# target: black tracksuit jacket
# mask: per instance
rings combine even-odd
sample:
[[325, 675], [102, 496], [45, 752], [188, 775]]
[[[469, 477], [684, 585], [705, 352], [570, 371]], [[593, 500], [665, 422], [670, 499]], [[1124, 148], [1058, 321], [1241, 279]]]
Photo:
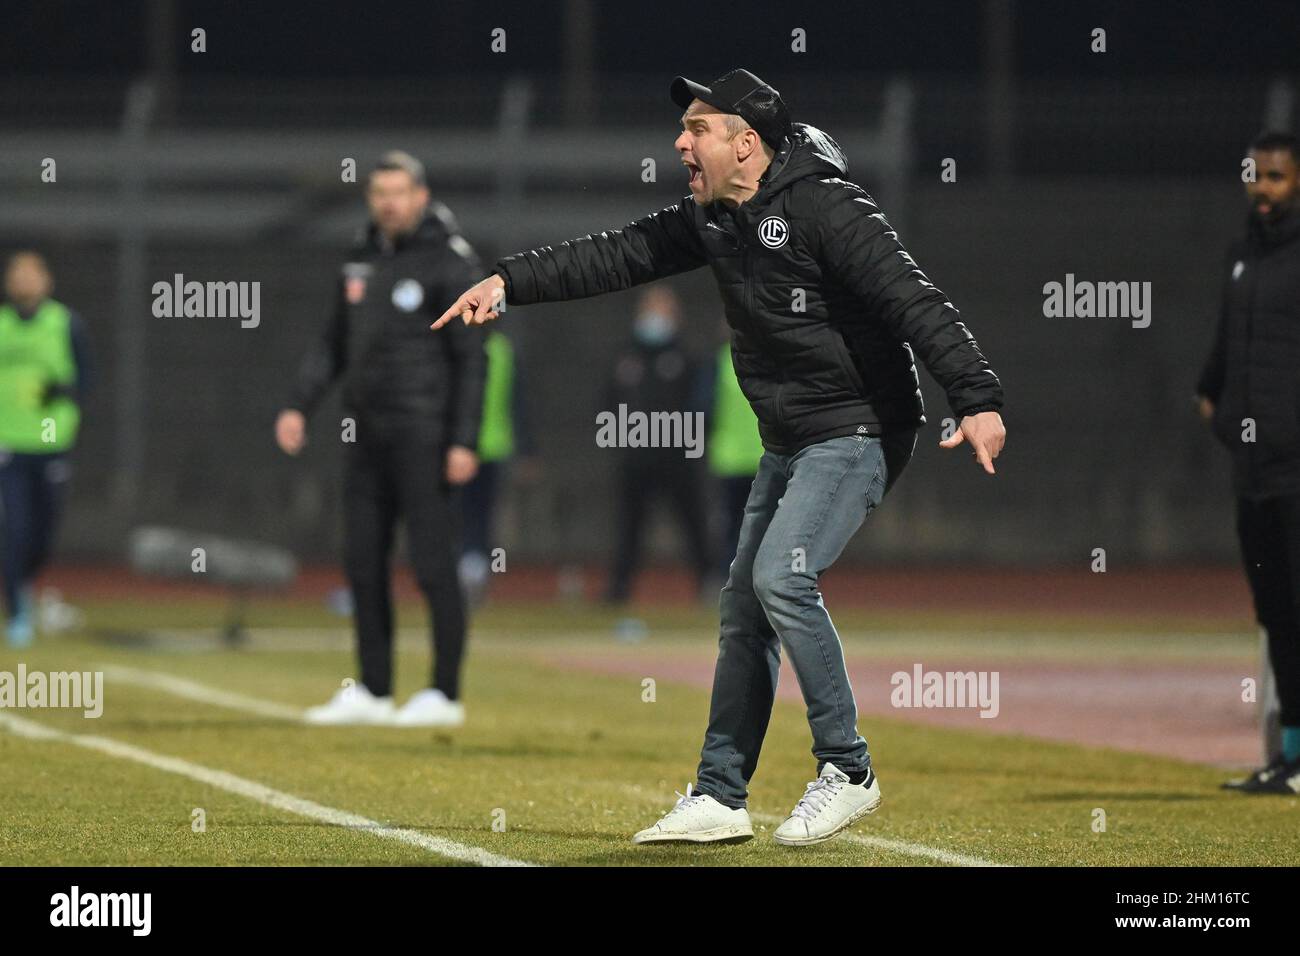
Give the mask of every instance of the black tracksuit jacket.
[[[1300, 210], [1293, 210], [1276, 223], [1263, 223], [1251, 215], [1246, 237], [1230, 246], [1225, 260], [1220, 312], [1213, 346], [1197, 383], [1197, 392], [1216, 403], [1212, 423], [1215, 436], [1225, 445], [1231, 458], [1233, 491], [1237, 496], [1258, 499], [1300, 494]], [[1247, 417], [1255, 421], [1255, 441], [1242, 441]]]
[[372, 437], [421, 440], [428, 443], [476, 448], [481, 420], [486, 369], [485, 329], [455, 321], [434, 335], [428, 328], [449, 303], [482, 276], [482, 264], [445, 206], [434, 202], [415, 231], [389, 247], [373, 224], [365, 231], [340, 271], [334, 308], [324, 331], [303, 360], [288, 406], [310, 415], [335, 379], [343, 378], [343, 414], [356, 418], [359, 441]]
[[709, 264], [717, 280], [732, 333], [732, 356], [740, 384], [758, 418], [764, 447], [777, 454], [791, 454], [810, 444], [851, 433], [879, 435], [915, 428], [926, 421], [914, 353], [944, 389], [957, 417], [1003, 407], [1002, 386], [953, 306], [919, 269], [866, 191], [846, 180], [847, 162], [838, 145], [822, 131], [798, 122], [765, 172], [753, 197], [732, 211], [720, 202], [701, 207], [690, 197], [624, 227], [502, 258], [494, 269], [505, 279], [507, 304], [522, 305], [580, 298], [620, 290]]

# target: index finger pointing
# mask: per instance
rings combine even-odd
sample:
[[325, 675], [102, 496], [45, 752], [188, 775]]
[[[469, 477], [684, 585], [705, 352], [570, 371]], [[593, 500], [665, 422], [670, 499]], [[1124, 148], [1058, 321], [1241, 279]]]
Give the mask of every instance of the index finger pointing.
[[458, 300], [441, 315], [429, 328], [436, 330], [444, 325], [457, 313], [460, 302]]

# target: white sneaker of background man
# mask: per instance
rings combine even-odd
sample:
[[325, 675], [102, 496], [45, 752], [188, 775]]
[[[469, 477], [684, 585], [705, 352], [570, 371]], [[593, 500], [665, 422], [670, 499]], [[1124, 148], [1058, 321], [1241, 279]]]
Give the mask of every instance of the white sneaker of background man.
[[393, 723], [399, 726], [414, 727], [459, 727], [465, 723], [465, 708], [461, 702], [449, 700], [443, 691], [433, 688], [428, 688], [413, 695], [401, 709], [396, 712]]
[[689, 783], [685, 795], [678, 793], [679, 799], [674, 807], [654, 825], [635, 834], [632, 838], [632, 843], [677, 842], [701, 843], [725, 841], [741, 842], [753, 836], [751, 820], [746, 809], [726, 807], [708, 794], [692, 793]]
[[809, 845], [827, 840], [846, 829], [863, 816], [875, 811], [881, 803], [881, 792], [873, 770], [868, 769], [868, 775], [860, 784], [852, 784], [849, 776], [828, 762], [824, 766], [818, 778], [807, 785], [804, 796], [798, 801], [791, 814], [774, 832], [776, 842], [791, 846]]
[[309, 724], [322, 725], [386, 724], [392, 723], [396, 713], [392, 696], [376, 697], [361, 683], [351, 683], [337, 691], [327, 704], [308, 708], [304, 713], [304, 721]]

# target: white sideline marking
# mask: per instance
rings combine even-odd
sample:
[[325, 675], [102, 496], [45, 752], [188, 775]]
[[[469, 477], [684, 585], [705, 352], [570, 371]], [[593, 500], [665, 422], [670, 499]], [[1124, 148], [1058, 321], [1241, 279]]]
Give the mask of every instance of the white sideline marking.
[[413, 830], [389, 826], [363, 816], [323, 805], [223, 771], [202, 766], [179, 758], [162, 755], [105, 737], [69, 733], [0, 711], [0, 724], [19, 736], [31, 739], [70, 743], [114, 757], [129, 760], [227, 791], [277, 809], [346, 829], [363, 830], [377, 836], [411, 845], [449, 859], [484, 866], [530, 866], [534, 864], [494, 854], [482, 849]]
[[[280, 717], [293, 721], [301, 720], [301, 710], [271, 701], [228, 692], [160, 672], [124, 667], [106, 666], [102, 668], [106, 676], [145, 687], [149, 687], [187, 699], [271, 717]], [[849, 832], [835, 837], [857, 844], [936, 861], [947, 865], [969, 867], [1002, 867], [1010, 865], [919, 843], [874, 836], [868, 836]], [[750, 814], [755, 821], [779, 825], [784, 818], [768, 815]], [[647, 794], [642, 786], [630, 785], [625, 789], [643, 798]], [[494, 865], [533, 865], [516, 861]], [[433, 840], [415, 831], [402, 831]], [[379, 827], [383, 825], [368, 821], [368, 826]], [[106, 741], [122, 748], [129, 745]], [[321, 808], [334, 813], [344, 812]]]
[[[948, 865], [967, 867], [1005, 867], [1010, 865], [998, 863], [981, 858], [923, 844], [881, 837], [869, 836], [849, 832], [838, 835], [833, 839], [842, 839], [861, 845], [870, 846], [903, 854], [931, 859]], [[785, 819], [777, 816], [760, 814], [751, 816], [752, 819], [766, 823], [779, 825]]]
[[244, 711], [266, 717], [294, 721], [302, 721], [303, 709], [223, 690], [157, 671], [110, 665], [100, 668], [108, 679], [136, 686], [157, 690], [179, 697], [215, 706]]
[[[901, 854], [925, 858], [949, 865], [968, 867], [1004, 867], [1012, 865], [998, 863], [978, 857], [913, 842], [847, 832], [839, 834], [834, 839], [887, 850]], [[751, 819], [757, 822], [779, 825], [785, 818], [764, 814], [751, 814]], [[642, 786], [629, 785], [624, 789], [643, 797], [647, 794]]]

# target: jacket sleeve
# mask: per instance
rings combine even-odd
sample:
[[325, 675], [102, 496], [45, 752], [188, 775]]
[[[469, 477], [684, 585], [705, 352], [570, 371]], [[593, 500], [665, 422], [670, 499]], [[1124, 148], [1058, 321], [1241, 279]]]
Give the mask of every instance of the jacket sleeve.
[[898, 340], [908, 342], [932, 376], [945, 391], [951, 409], [959, 418], [982, 411], [999, 410], [1003, 405], [1002, 385], [955, 308], [941, 291], [931, 283], [899, 241], [897, 235], [871, 197], [853, 183], [820, 183], [814, 206], [821, 260], [829, 275], [857, 296]]
[[[447, 415], [448, 443], [477, 451], [481, 427], [487, 371], [486, 328], [481, 325], [469, 325], [453, 320], [442, 331], [448, 335], [447, 345], [451, 353], [451, 369], [452, 381]], [[454, 264], [448, 269], [448, 279], [442, 297], [451, 302], [465, 289], [475, 284], [482, 275], [481, 261], [468, 242], [457, 233], [449, 238], [449, 254]]]
[[621, 229], [603, 232], [501, 258], [494, 269], [505, 280], [507, 305], [522, 305], [584, 298], [625, 289], [703, 266], [707, 262], [706, 252], [696, 232], [693, 220], [694, 201], [689, 198], [635, 221]]
[[1208, 398], [1217, 405], [1222, 391], [1226, 373], [1226, 346], [1228, 285], [1226, 281], [1221, 292], [1218, 318], [1210, 353], [1202, 367], [1196, 386], [1196, 395]]
[[69, 342], [75, 370], [74, 380], [69, 384], [48, 383], [45, 387], [41, 404], [46, 404], [58, 398], [67, 398], [78, 404], [83, 404], [92, 387], [95, 371], [86, 326], [79, 313], [69, 309]]
[[77, 312], [70, 315], [70, 332], [71, 346], [76, 367], [76, 378], [73, 393], [74, 400], [80, 405], [90, 393], [94, 385], [96, 372], [91, 345], [85, 323]]
[[347, 308], [343, 281], [340, 277], [333, 308], [323, 331], [312, 344], [301, 362], [287, 407], [298, 411], [309, 417], [318, 406], [331, 385], [345, 370], [347, 354], [346, 336]]

